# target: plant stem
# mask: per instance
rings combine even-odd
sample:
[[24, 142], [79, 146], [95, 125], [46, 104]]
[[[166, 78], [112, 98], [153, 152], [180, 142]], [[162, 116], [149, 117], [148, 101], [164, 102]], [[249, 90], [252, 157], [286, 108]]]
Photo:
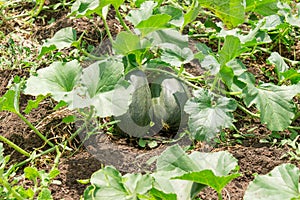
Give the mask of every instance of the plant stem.
[[223, 199], [222, 196], [221, 192], [218, 192], [218, 199], [221, 200]]
[[100, 16], [103, 21], [104, 26], [107, 34], [111, 43], [112, 45], [113, 43], [113, 38], [110, 31], [109, 27], [105, 18], [103, 15], [100, 15]]
[[116, 13], [117, 17], [119, 20], [119, 21], [123, 27], [126, 31], [131, 32], [130, 28], [128, 27], [124, 21], [122, 16], [121, 15], [121, 14], [117, 8], [115, 8]]
[[300, 127], [290, 126], [288, 128], [296, 130], [300, 130]]
[[[148, 68], [145, 70], [152, 71], [153, 71], [165, 73], [175, 78], [179, 78], [177, 75], [167, 71], [155, 68]], [[179, 79], [181, 80], [186, 84], [191, 87], [195, 89], [200, 89], [201, 87], [195, 85], [184, 79]]]
[[239, 104], [238, 103], [238, 108], [245, 112], [246, 113], [253, 117], [258, 118], [261, 116], [258, 114], [253, 113], [247, 109], [243, 106]]
[[26, 156], [26, 157], [30, 157], [30, 153], [28, 153], [28, 152], [24, 150], [20, 147], [8, 139], [1, 135], [0, 136], [0, 141], [3, 141], [4, 142], [14, 149], [18, 152]]
[[32, 161], [36, 159], [37, 158], [49, 153], [54, 152], [52, 151], [56, 150], [57, 147], [55, 146], [51, 148], [50, 148], [45, 151], [41, 152], [41, 153], [27, 159], [14, 165], [14, 166], [10, 168], [9, 173], [9, 174], [13, 171], [14, 171], [18, 168], [26, 164], [27, 163]]
[[35, 13], [34, 11], [35, 7], [33, 10], [32, 18], [33, 17], [37, 17], [39, 15], [43, 8], [45, 1], [46, 0], [40, 0], [39, 7], [38, 5], [38, 9]]
[[80, 47], [77, 47], [80, 52], [81, 52], [86, 56], [94, 60], [104, 60], [105, 58], [95, 56], [89, 53], [85, 50], [79, 46]]
[[16, 114], [32, 129], [35, 133], [49, 145], [52, 147], [54, 147], [54, 144], [47, 139], [41, 132], [26, 119], [21, 113], [17, 112]]

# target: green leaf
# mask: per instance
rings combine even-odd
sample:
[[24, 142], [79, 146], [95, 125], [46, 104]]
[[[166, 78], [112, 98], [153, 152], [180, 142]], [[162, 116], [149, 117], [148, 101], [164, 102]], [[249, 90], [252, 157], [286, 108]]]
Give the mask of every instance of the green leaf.
[[19, 97], [18, 93], [13, 90], [8, 90], [0, 99], [0, 111], [8, 111], [13, 113], [17, 113], [19, 112], [18, 107], [15, 107], [15, 99], [18, 99]]
[[140, 51], [142, 48], [141, 42], [140, 41], [140, 37], [132, 33], [126, 32], [122, 32], [118, 34], [113, 44], [113, 49], [114, 49], [116, 54], [128, 55], [129, 54], [136, 51]]
[[226, 26], [230, 29], [244, 22], [244, 13], [245, 15], [244, 6], [242, 5], [242, 1], [238, 0], [214, 0], [210, 1], [202, 0], [198, 0], [198, 1], [200, 5], [209, 9], [226, 24]]
[[167, 30], [159, 30], [148, 34], [147, 37], [148, 38], [152, 40], [152, 44], [153, 46], [157, 45], [158, 46], [161, 44], [165, 43], [169, 43], [177, 46], [181, 48], [185, 48], [188, 47], [188, 37], [187, 35], [183, 35], [179, 32], [175, 30], [169, 29], [165, 29]]
[[[246, 67], [244, 65], [240, 60], [233, 60], [227, 63], [227, 65], [229, 67], [225, 67], [226, 71], [222, 69], [220, 73], [227, 86], [228, 87], [234, 92], [242, 92], [245, 87], [249, 84], [251, 85], [255, 84], [255, 79], [254, 75], [248, 72]], [[228, 78], [228, 79], [226, 78], [227, 76]], [[225, 74], [228, 73], [227, 75]]]
[[155, 31], [166, 28], [168, 23], [171, 19], [172, 18], [170, 15], [164, 14], [159, 14], [151, 16], [147, 19], [142, 21], [134, 27], [137, 28], [141, 33], [142, 37], [143, 37], [148, 34], [154, 31]]
[[108, 166], [94, 173], [91, 178], [91, 183], [96, 188], [90, 187], [86, 189], [85, 194], [89, 194], [91, 198], [105, 200], [118, 199], [122, 200], [131, 199], [137, 199], [137, 196], [145, 194], [152, 188], [152, 180], [151, 176], [147, 175], [135, 174], [129, 174], [122, 176], [113, 166]]
[[152, 16], [155, 6], [157, 6], [157, 3], [152, 1], [147, 1], [143, 3], [142, 3], [141, 7], [137, 10], [131, 10], [126, 17], [127, 20], [131, 22], [134, 26], [138, 25], [141, 21], [147, 20], [150, 16]]
[[256, 176], [254, 180], [250, 183], [245, 193], [244, 200], [272, 200], [295, 199], [300, 199], [299, 182], [299, 177], [300, 173], [299, 168], [294, 165], [290, 164], [283, 164], [276, 167], [269, 173], [265, 175], [260, 175]]
[[30, 180], [37, 180], [35, 179], [40, 178], [40, 174], [38, 170], [36, 169], [38, 168], [32, 167], [26, 167], [24, 170], [25, 178], [29, 179]]
[[172, 17], [169, 23], [176, 26], [177, 27], [181, 27], [183, 25], [184, 21], [183, 14], [182, 10], [179, 9], [169, 5], [165, 5], [167, 6], [163, 6], [159, 8], [158, 7], [158, 12], [159, 10], [160, 14], [166, 14], [171, 16]]
[[193, 53], [190, 48], [183, 48], [183, 49], [173, 44], [167, 43], [168, 44], [163, 44], [158, 46], [163, 50], [161, 56], [161, 60], [165, 62], [170, 64], [172, 66], [180, 67], [181, 65], [189, 62], [194, 58]]
[[207, 185], [214, 189], [219, 193], [221, 193], [222, 189], [231, 181], [236, 178], [240, 176], [240, 174], [233, 174], [225, 176], [217, 176], [210, 170], [204, 170], [202, 171], [196, 172], [192, 172], [185, 174], [181, 176], [175, 177], [172, 179], [176, 179], [187, 180], [202, 184]]
[[[237, 165], [237, 160], [230, 153], [226, 152], [205, 153], [196, 151], [189, 155], [184, 152], [178, 144], [173, 146], [169, 147], [158, 157], [157, 162], [157, 172], [153, 174], [155, 180], [154, 184], [155, 192], [161, 192], [169, 195], [172, 200], [173, 194], [177, 194], [177, 199], [188, 199], [192, 198], [197, 195], [199, 191], [205, 187], [205, 185], [188, 181], [179, 180], [171, 179], [174, 177], [179, 177], [193, 173], [198, 174], [205, 170], [209, 170], [211, 177], [216, 178], [228, 175], [232, 170], [236, 169]], [[207, 186], [215, 187], [214, 183], [207, 180]], [[239, 176], [236, 174], [229, 177], [233, 178]]]
[[279, 80], [282, 80], [283, 78], [284, 77], [280, 74], [288, 70], [289, 66], [285, 63], [284, 59], [276, 52], [272, 52], [270, 56], [270, 57], [266, 60], [270, 63], [274, 65], [275, 65], [275, 72], [277, 73]]
[[60, 50], [67, 47], [71, 47], [74, 42], [75, 42], [77, 37], [76, 34], [76, 29], [75, 31], [72, 27], [68, 27], [66, 28], [61, 29], [57, 32], [56, 32], [54, 36], [50, 39], [46, 41], [43, 45], [41, 49], [38, 57], [41, 58], [41, 57], [49, 52], [53, 51], [57, 49]]
[[217, 176], [225, 176], [229, 174], [230, 172], [236, 168], [238, 164], [238, 160], [234, 157], [228, 152], [227, 151], [213, 152], [214, 153], [198, 152], [196, 151], [192, 153], [189, 156], [197, 165], [199, 169], [198, 171], [206, 170], [207, 169], [212, 170], [213, 173]]
[[117, 9], [123, 4], [125, 0], [100, 0], [101, 4], [103, 7], [110, 4], [114, 6], [115, 9]]
[[282, 73], [282, 74], [285, 79], [286, 80], [290, 80], [292, 84], [296, 84], [299, 83], [300, 79], [300, 75], [299, 71], [293, 70], [295, 69], [291, 69], [289, 70], [288, 70]]
[[211, 55], [207, 55], [207, 57], [206, 55], [200, 63], [202, 65], [200, 66], [207, 70], [209, 70], [212, 75], [216, 75], [220, 70], [220, 64], [215, 57]]
[[222, 66], [227, 65], [225, 64], [238, 56], [246, 50], [246, 49], [241, 47], [240, 39], [234, 36], [229, 35], [227, 36], [226, 36], [224, 44], [220, 52], [219, 53], [219, 61], [221, 65]]
[[26, 94], [35, 96], [42, 95], [46, 96], [49, 94], [51, 94], [53, 98], [57, 101], [63, 100], [69, 103], [72, 101], [72, 97], [70, 95], [75, 87], [78, 83], [82, 73], [82, 69], [77, 59], [69, 62], [63, 63], [65, 62], [53, 62], [49, 67], [43, 68], [37, 71], [37, 76], [32, 76], [28, 78], [24, 92]]
[[150, 175], [134, 174], [127, 174], [123, 176], [124, 185], [127, 189], [128, 192], [132, 194], [146, 194], [152, 187], [152, 178]]
[[47, 188], [42, 188], [42, 189], [38, 195], [37, 200], [51, 200], [53, 199], [51, 193], [51, 191]]
[[122, 77], [124, 68], [122, 63], [113, 61], [103, 60], [105, 61], [99, 61], [95, 63], [84, 69], [81, 79], [81, 83], [84, 87], [78, 89], [79, 94], [75, 96], [71, 106], [73, 108], [82, 108], [91, 106], [95, 107], [97, 116], [104, 117], [115, 115], [119, 115], [123, 114], [127, 111], [131, 98], [130, 92], [127, 88], [128, 85], [126, 85]]
[[186, 104], [184, 108], [185, 112], [189, 114], [189, 120], [188, 125], [192, 135], [195, 139], [208, 141], [209, 140], [216, 136], [216, 135], [221, 129], [226, 128], [232, 126], [233, 118], [231, 112], [235, 111], [237, 106], [235, 100], [233, 99], [215, 95], [209, 91], [204, 89], [200, 89], [194, 92], [194, 97], [189, 100]]
[[260, 14], [266, 16], [272, 15], [277, 13], [279, 9], [278, 8], [277, 6], [278, 0], [263, 0], [265, 1], [257, 0], [246, 0], [246, 6], [245, 11], [248, 12], [255, 12]]
[[53, 169], [49, 172], [48, 177], [49, 179], [53, 179], [59, 175], [60, 173], [60, 171], [56, 168]]
[[186, 172], [195, 171], [197, 171], [198, 167], [195, 162], [191, 160], [187, 154], [177, 145], [172, 145], [174, 146], [169, 147], [158, 157], [156, 167], [158, 172], [159, 171], [170, 171], [168, 172], [174, 171], [174, 177], [178, 174], [182, 174]]
[[21, 90], [24, 85], [24, 81], [21, 81], [21, 82], [13, 84], [9, 90], [1, 97], [0, 98], [0, 111], [7, 111], [18, 114], [19, 112], [20, 114], [20, 104], [19, 106], [20, 96]]
[[184, 22], [181, 29], [182, 29], [187, 25], [192, 22], [196, 19], [198, 15], [200, 10], [201, 10], [201, 6], [199, 6], [198, 1], [193, 1], [192, 5], [188, 8], [188, 10], [184, 15]]
[[27, 105], [24, 111], [27, 115], [28, 114], [30, 113], [32, 109], [38, 108], [39, 105], [41, 101], [42, 101], [47, 97], [43, 95], [38, 95], [35, 100], [29, 100]]
[[300, 85], [282, 86], [278, 86], [267, 83], [259, 85], [260, 86], [256, 87], [250, 84], [245, 89], [243, 93], [245, 94], [244, 103], [249, 107], [255, 104], [260, 112], [260, 116], [261, 122], [266, 124], [269, 129], [273, 131], [282, 131], [286, 129], [291, 123], [295, 115], [295, 111], [296, 107], [292, 100], [292, 98], [300, 92]]
[[71, 15], [76, 15], [77, 18], [85, 16], [87, 17], [94, 13], [94, 12], [100, 5], [100, 1], [98, 0], [97, 1], [93, 0], [76, 0], [73, 4], [71, 8]]

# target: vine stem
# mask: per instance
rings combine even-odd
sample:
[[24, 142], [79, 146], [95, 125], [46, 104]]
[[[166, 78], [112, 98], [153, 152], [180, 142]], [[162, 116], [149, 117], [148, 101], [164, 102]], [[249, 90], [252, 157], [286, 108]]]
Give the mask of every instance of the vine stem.
[[118, 18], [120, 23], [126, 31], [131, 32], [130, 28], [128, 27], [123, 19], [123, 17], [122, 17], [120, 12], [119, 9], [115, 8], [116, 13], [117, 17]]
[[101, 14], [100, 16], [103, 21], [104, 26], [107, 34], [111, 43], [112, 45], [113, 43], [113, 38], [110, 31], [109, 26], [108, 26], [106, 18]]
[[52, 147], [56, 146], [46, 138], [41, 132], [26, 119], [23, 115], [18, 112], [16, 114], [32, 129], [35, 133], [49, 145]]
[[300, 127], [293, 126], [289, 126], [288, 128], [296, 130], [300, 130]]
[[221, 200], [223, 199], [221, 192], [218, 192], [218, 199]]
[[258, 118], [261, 116], [258, 114], [253, 113], [247, 109], [243, 106], [239, 104], [237, 105], [239, 109], [240, 109], [246, 113], [253, 117]]
[[37, 17], [39, 15], [43, 8], [45, 1], [46, 0], [40, 0], [39, 7], [38, 5], [38, 9], [35, 13], [33, 8], [33, 14], [32, 15], [33, 17]]
[[[175, 74], [171, 73], [167, 71], [155, 68], [148, 68], [145, 70], [152, 71], [153, 71], [165, 73], [175, 78], [179, 78], [181, 77], [179, 77]], [[181, 78], [180, 81], [181, 80], [186, 84], [191, 87], [195, 89], [200, 89], [200, 87], [193, 84], [186, 80]]]
[[18, 152], [26, 156], [26, 157], [30, 157], [30, 153], [28, 153], [28, 152], [24, 150], [20, 147], [5, 137], [1, 135], [0, 136], [0, 141], [2, 141], [7, 144]]

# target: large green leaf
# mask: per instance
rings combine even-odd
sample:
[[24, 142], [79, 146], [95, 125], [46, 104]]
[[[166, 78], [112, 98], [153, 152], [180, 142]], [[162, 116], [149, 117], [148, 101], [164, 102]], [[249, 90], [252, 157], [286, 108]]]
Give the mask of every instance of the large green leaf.
[[139, 36], [132, 33], [126, 32], [122, 32], [118, 34], [113, 44], [113, 48], [115, 51], [115, 53], [125, 55], [129, 54], [136, 51], [140, 51], [142, 48], [141, 41]]
[[172, 18], [170, 15], [166, 14], [156, 14], [158, 15], [153, 15], [151, 16], [147, 19], [142, 21], [134, 27], [137, 28], [141, 33], [142, 37], [146, 36], [147, 34], [152, 32], [155, 31], [166, 28], [168, 23], [171, 19]]
[[188, 121], [189, 128], [193, 137], [198, 140], [209, 140], [216, 136], [216, 135], [221, 129], [230, 127], [232, 125], [233, 119], [231, 112], [235, 111], [236, 107], [237, 107], [236, 103], [234, 99], [224, 97], [216, 95], [207, 90], [203, 89], [198, 89], [200, 90], [194, 91], [194, 97], [187, 102], [184, 109], [189, 115], [189, 123]]
[[152, 1], [147, 1], [143, 3], [139, 9], [135, 10], [132, 9], [128, 14], [128, 16], [126, 16], [126, 19], [132, 23], [135, 26], [141, 22], [142, 21], [146, 20], [151, 16], [152, 16], [154, 8], [155, 8], [156, 5], [157, 7], [157, 3]]
[[93, 13], [100, 5], [100, 1], [98, 0], [76, 0], [73, 4], [71, 8], [71, 13], [72, 15], [75, 14], [77, 18], [78, 17], [87, 16], [87, 17]]
[[232, 180], [240, 176], [240, 174], [233, 174], [225, 176], [217, 176], [210, 170], [205, 170], [197, 172], [192, 172], [185, 174], [181, 176], [175, 177], [173, 178], [176, 179], [187, 180], [202, 184], [207, 185], [214, 189], [219, 193], [221, 193], [222, 189]]
[[282, 164], [282, 165], [275, 167], [271, 172], [266, 175], [260, 175], [256, 176], [254, 180], [250, 183], [245, 193], [244, 199], [247, 200], [283, 200], [300, 199], [299, 182], [299, 178], [300, 172], [299, 168], [294, 165], [290, 164]]
[[226, 63], [228, 62], [235, 58], [245, 51], [246, 49], [241, 47], [241, 43], [239, 39], [239, 38], [229, 35], [227, 36], [226, 36], [224, 44], [220, 52], [219, 53], [219, 61], [222, 66], [227, 64]]
[[[235, 169], [237, 165], [237, 161], [230, 153], [226, 152], [207, 153], [199, 152], [194, 152], [190, 155], [187, 155], [177, 144], [166, 149], [157, 160], [157, 168], [158, 172], [153, 174], [155, 181], [154, 186], [158, 191], [162, 191], [167, 194], [176, 194], [178, 199], [190, 199], [206, 186], [209, 186], [219, 191], [232, 179], [239, 176], [239, 174], [228, 175], [231, 171]], [[196, 175], [197, 177], [194, 181], [192, 175]], [[225, 181], [222, 183], [217, 183], [218, 179], [220, 181]], [[185, 180], [176, 180], [176, 178], [183, 179]], [[202, 177], [198, 175], [209, 175]], [[188, 180], [190, 181], [183, 181]]]
[[27, 81], [25, 92], [25, 94], [29, 94], [34, 96], [43, 95], [45, 96], [49, 94], [57, 101], [65, 101], [71, 109], [88, 107], [92, 106], [95, 107], [96, 113], [99, 116], [104, 117], [114, 115], [119, 115], [125, 113], [128, 108], [131, 97], [128, 85], [124, 82], [122, 77], [123, 73], [123, 64], [119, 62], [105, 60], [97, 62], [82, 70], [82, 68], [77, 60], [65, 63], [61, 62], [53, 62], [50, 66], [37, 71], [37, 76], [31, 76]]
[[248, 84], [244, 91], [245, 96], [244, 100], [245, 104], [249, 107], [255, 104], [260, 112], [260, 116], [261, 122], [266, 124], [269, 129], [273, 131], [282, 131], [286, 129], [291, 123], [295, 115], [295, 111], [296, 107], [292, 100], [292, 98], [300, 92], [300, 85], [282, 86], [278, 86], [268, 83], [259, 85], [258, 88], [251, 84]]
[[159, 8], [158, 7], [158, 11], [162, 14], [167, 14], [171, 16], [172, 17], [169, 23], [177, 27], [181, 27], [182, 26], [184, 22], [183, 13], [181, 9], [168, 5], [164, 6], [163, 6]]
[[180, 34], [181, 33], [177, 31], [172, 29], [166, 29], [162, 30], [159, 30], [148, 34], [147, 37], [148, 38], [152, 40], [152, 46], [157, 45], [157, 46], [164, 43], [169, 43], [177, 46], [181, 48], [185, 48], [188, 47], [188, 37], [189, 36]]
[[126, 82], [123, 81], [123, 64], [119, 62], [104, 60], [95, 63], [84, 69], [81, 79], [81, 83], [83, 86], [82, 90], [85, 92], [81, 94], [79, 89], [80, 95], [74, 97], [71, 107], [76, 108], [80, 108], [85, 107], [94, 106], [96, 110], [96, 114], [101, 117], [124, 114], [127, 110], [130, 102], [131, 97], [129, 88], [127, 88]]
[[72, 91], [77, 84], [80, 78], [82, 72], [82, 68], [77, 60], [74, 60], [66, 63], [60, 62], [56, 62], [52, 63], [49, 67], [43, 68], [37, 71], [37, 76], [33, 76], [29, 77], [27, 81], [26, 86], [24, 93], [35, 96], [42, 95], [47, 96], [45, 95], [51, 94], [54, 99], [58, 101], [63, 100], [70, 103], [72, 97], [69, 96]]
[[75, 13], [76, 17], [81, 17], [85, 16], [88, 17], [94, 13], [96, 13], [100, 15], [103, 15], [103, 8], [106, 6], [113, 5], [115, 9], [118, 9], [124, 2], [124, 0], [76, 0], [73, 4], [71, 8], [71, 14], [74, 15]]
[[213, 0], [209, 1], [205, 0], [198, 0], [201, 6], [205, 7], [213, 11], [217, 17], [219, 17], [226, 25], [229, 29], [230, 29], [244, 22], [244, 16], [245, 10], [244, 12], [244, 7], [241, 0]]
[[46, 41], [43, 45], [40, 51], [39, 56], [40, 57], [44, 55], [49, 52], [53, 51], [57, 49], [60, 50], [67, 47], [71, 47], [74, 42], [75, 42], [77, 37], [76, 35], [76, 31], [71, 27], [67, 27], [67, 28], [60, 29], [58, 32], [57, 31], [53, 37], [53, 38], [46, 40]]
[[206, 55], [200, 62], [201, 66], [202, 67], [207, 70], [209, 70], [211, 75], [217, 75], [215, 74], [219, 73], [220, 69], [220, 64], [216, 58], [214, 56], [210, 55]]
[[190, 48], [183, 48], [183, 49], [173, 44], [167, 43], [168, 44], [163, 44], [158, 46], [163, 50], [161, 56], [161, 60], [165, 62], [170, 64], [172, 66], [180, 67], [181, 65], [189, 62], [194, 58], [193, 53]]
[[246, 12], [256, 12], [262, 15], [266, 16], [270, 15], [275, 14], [277, 13], [279, 9], [278, 10], [277, 3], [280, 1], [276, 0], [262, 0], [264, 1], [258, 0], [246, 0], [246, 9], [245, 7]]
[[89, 187], [84, 193], [90, 195], [85, 195], [85, 199], [93, 199], [110, 200], [115, 199], [122, 200], [133, 199], [137, 199], [138, 195], [142, 195], [148, 192], [152, 187], [152, 179], [149, 175], [133, 174], [129, 174], [122, 176], [113, 166], [108, 166], [94, 173], [91, 178], [91, 182], [95, 187]]
[[195, 151], [189, 156], [197, 165], [200, 170], [204, 170], [208, 169], [212, 170], [213, 173], [218, 176], [225, 176], [229, 174], [232, 170], [234, 170], [237, 165], [237, 159], [235, 158], [229, 153], [225, 151], [216, 152], [212, 153], [200, 152]]

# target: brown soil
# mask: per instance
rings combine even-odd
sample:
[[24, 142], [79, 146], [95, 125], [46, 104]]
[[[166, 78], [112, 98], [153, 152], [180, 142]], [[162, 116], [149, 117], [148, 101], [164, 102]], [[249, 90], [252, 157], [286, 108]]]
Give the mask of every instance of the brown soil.
[[[86, 186], [76, 181], [90, 178], [91, 174], [101, 168], [102, 165], [107, 165], [112, 164], [123, 173], [130, 172], [139, 172], [147, 170], [153, 170], [153, 166], [146, 166], [145, 163], [151, 156], [159, 155], [167, 146], [163, 145], [151, 150], [137, 148], [136, 145], [130, 144], [126, 138], [117, 140], [104, 134], [93, 135], [92, 140], [88, 140], [83, 147], [77, 148], [80, 144], [80, 138], [77, 138], [77, 142], [70, 144], [76, 151], [74, 155], [67, 153], [60, 159], [59, 166], [60, 174], [56, 179], [61, 181], [61, 185], [56, 185], [52, 184], [50, 188], [55, 199], [62, 199], [69, 200], [80, 199]], [[249, 129], [257, 127], [253, 133], [256, 137], [244, 140], [241, 145], [235, 144], [228, 146], [212, 149], [212, 151], [228, 150], [238, 160], [241, 176], [230, 183], [223, 192], [225, 199], [238, 200], [242, 199], [245, 190], [252, 179], [253, 181], [253, 173], [266, 174], [276, 166], [282, 163], [289, 162], [289, 160], [280, 158], [289, 150], [286, 148], [279, 148], [267, 146], [259, 143], [259, 139], [266, 138], [271, 133], [265, 127], [253, 119], [247, 119], [243, 118], [244, 122], [237, 122], [236, 125], [240, 131], [246, 134]], [[94, 18], [93, 23], [86, 19], [70, 19], [66, 17], [68, 11], [62, 11], [49, 15], [49, 13], [42, 13], [47, 18], [37, 20], [31, 37], [40, 42], [44, 39], [52, 37], [55, 32], [64, 27], [72, 26], [77, 30], [79, 36], [84, 30], [88, 30], [87, 36], [92, 44], [100, 44], [100, 37], [103, 33], [103, 24], [100, 19]], [[41, 103], [38, 109], [34, 109], [29, 115], [25, 115], [28, 120], [35, 125], [39, 125], [44, 134], [55, 141], [60, 140], [65, 136], [72, 133], [75, 129], [71, 126], [60, 122], [64, 115], [53, 110], [54, 104], [51, 99], [47, 99]], [[32, 132], [25, 123], [14, 114], [6, 112], [0, 112], [0, 134], [6, 137], [16, 143], [29, 152], [41, 147], [44, 145], [43, 141]], [[0, 73], [0, 97], [4, 94], [7, 89], [6, 87], [11, 79], [16, 75], [23, 76], [28, 76], [28, 70], [2, 70]], [[5, 145], [5, 154], [12, 154], [11, 163], [24, 160], [26, 158]], [[266, 79], [260, 67], [260, 61], [251, 64], [251, 72], [255, 73], [258, 78]], [[216, 193], [212, 190], [208, 188], [201, 192], [200, 197], [205, 200], [212, 199], [217, 199]], [[47, 170], [51, 168], [51, 163], [47, 162], [47, 157], [43, 157], [36, 163], [39, 168]], [[15, 32], [16, 20], [9, 24], [5, 23], [1, 26], [6, 26], [9, 28], [0, 28], [4, 33]], [[113, 29], [114, 35], [120, 31], [118, 23], [113, 16], [110, 16], [109, 24]], [[32, 97], [22, 95], [21, 100], [21, 108], [24, 109], [28, 100]], [[46, 23], [51, 17], [55, 18], [56, 22], [50, 25]], [[198, 69], [191, 68], [191, 73], [198, 75]], [[53, 160], [53, 155], [46, 155]], [[18, 24], [18, 26], [25, 26], [25, 24]], [[98, 145], [94, 146], [96, 140]], [[299, 51], [299, 44], [296, 50]]]

